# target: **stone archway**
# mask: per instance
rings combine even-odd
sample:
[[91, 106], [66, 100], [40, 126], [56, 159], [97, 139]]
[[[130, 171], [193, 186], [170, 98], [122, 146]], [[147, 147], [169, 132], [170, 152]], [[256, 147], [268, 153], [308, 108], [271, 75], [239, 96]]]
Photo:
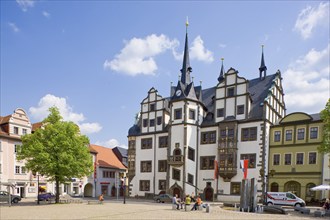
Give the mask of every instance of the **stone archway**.
[[287, 192], [291, 192], [299, 197], [301, 196], [301, 184], [295, 181], [289, 181], [285, 183], [284, 186], [284, 191]]
[[211, 187], [207, 187], [204, 189], [204, 193], [205, 201], [213, 201], [214, 189]]
[[176, 183], [172, 185], [169, 190], [169, 193], [174, 196], [176, 193], [180, 199], [183, 195], [182, 196], [183, 191], [181, 187]]
[[93, 195], [93, 185], [91, 183], [87, 183], [84, 187], [84, 197], [92, 197]]

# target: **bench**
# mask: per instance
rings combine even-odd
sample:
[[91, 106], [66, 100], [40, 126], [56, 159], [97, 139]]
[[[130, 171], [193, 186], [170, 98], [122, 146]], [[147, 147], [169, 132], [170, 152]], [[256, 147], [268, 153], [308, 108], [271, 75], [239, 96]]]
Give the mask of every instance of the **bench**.
[[95, 200], [88, 200], [88, 205], [95, 204], [103, 204], [103, 201]]
[[302, 207], [301, 206], [299, 212], [302, 214], [310, 214], [310, 209]]
[[325, 212], [320, 210], [316, 210], [314, 213], [314, 217], [324, 217], [325, 216]]

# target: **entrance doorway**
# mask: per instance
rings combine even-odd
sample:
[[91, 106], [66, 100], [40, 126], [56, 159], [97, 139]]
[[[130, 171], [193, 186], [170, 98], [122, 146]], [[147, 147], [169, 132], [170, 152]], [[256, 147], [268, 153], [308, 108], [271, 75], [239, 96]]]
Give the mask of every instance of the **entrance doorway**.
[[213, 201], [213, 195], [214, 191], [213, 188], [209, 187], [208, 187], [204, 190], [205, 200], [206, 201]]
[[177, 194], [180, 199], [181, 197], [181, 192], [179, 188], [173, 188], [173, 196], [175, 196]]

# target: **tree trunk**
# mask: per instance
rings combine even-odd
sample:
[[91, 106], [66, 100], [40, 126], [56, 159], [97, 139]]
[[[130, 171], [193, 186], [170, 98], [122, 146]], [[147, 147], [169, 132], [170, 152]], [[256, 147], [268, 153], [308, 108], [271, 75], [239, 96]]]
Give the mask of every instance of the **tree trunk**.
[[57, 177], [55, 178], [56, 186], [56, 203], [59, 203], [59, 195], [60, 197], [59, 190], [59, 181]]

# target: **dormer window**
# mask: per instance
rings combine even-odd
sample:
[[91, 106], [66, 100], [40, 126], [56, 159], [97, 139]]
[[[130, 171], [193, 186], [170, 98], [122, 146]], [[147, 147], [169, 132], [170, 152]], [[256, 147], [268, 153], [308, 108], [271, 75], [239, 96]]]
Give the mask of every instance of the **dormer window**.
[[232, 88], [228, 88], [227, 91], [227, 97], [233, 97], [235, 94], [234, 87], [230, 87]]

